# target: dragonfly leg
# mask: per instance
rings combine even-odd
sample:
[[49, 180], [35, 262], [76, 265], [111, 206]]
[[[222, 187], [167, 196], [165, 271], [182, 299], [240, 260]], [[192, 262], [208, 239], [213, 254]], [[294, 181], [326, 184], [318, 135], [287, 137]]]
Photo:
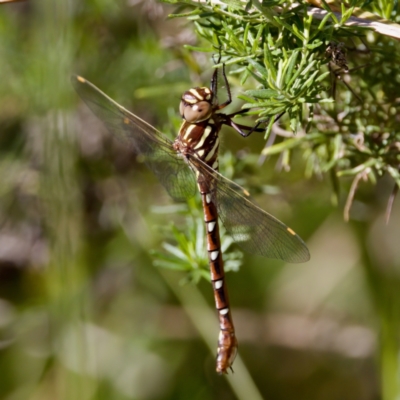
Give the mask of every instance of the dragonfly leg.
[[[254, 132], [265, 132], [265, 128], [259, 128], [259, 127], [262, 122], [258, 122], [254, 127], [250, 127], [245, 125], [235, 123], [232, 119], [233, 116], [247, 112], [249, 110], [240, 110], [240, 111], [227, 115], [225, 115], [225, 119], [222, 123], [231, 127], [237, 131], [241, 136], [246, 137], [247, 137]], [[274, 123], [278, 121], [281, 118], [284, 113], [280, 113], [275, 119]], [[265, 123], [270, 121], [269, 119], [268, 121], [264, 121]]]
[[222, 64], [222, 75], [224, 79], [224, 81], [228, 96], [228, 98], [224, 103], [220, 104], [219, 104], [217, 109], [220, 110], [232, 103], [232, 97], [229, 83], [226, 75], [225, 68], [225, 64]]
[[[216, 103], [216, 110], [220, 110], [224, 108], [232, 102], [232, 99], [230, 87], [226, 74], [225, 68], [225, 64], [223, 62], [222, 67], [222, 74], [224, 81], [225, 86], [227, 91], [228, 97], [227, 101], [221, 104]], [[211, 81], [211, 88], [213, 95], [213, 100], [216, 100], [218, 96], [218, 69], [216, 68], [213, 74]], [[219, 64], [221, 60], [221, 52], [219, 52], [218, 60], [216, 62], [214, 58], [214, 63]]]

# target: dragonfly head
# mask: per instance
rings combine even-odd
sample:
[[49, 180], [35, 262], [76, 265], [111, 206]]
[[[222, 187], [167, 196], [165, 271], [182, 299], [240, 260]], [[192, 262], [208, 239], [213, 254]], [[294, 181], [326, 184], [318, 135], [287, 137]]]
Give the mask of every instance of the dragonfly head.
[[213, 110], [212, 101], [213, 95], [210, 89], [206, 87], [197, 87], [189, 90], [185, 92], [182, 96], [180, 106], [180, 113], [183, 119], [190, 123], [197, 123], [208, 119], [212, 116]]

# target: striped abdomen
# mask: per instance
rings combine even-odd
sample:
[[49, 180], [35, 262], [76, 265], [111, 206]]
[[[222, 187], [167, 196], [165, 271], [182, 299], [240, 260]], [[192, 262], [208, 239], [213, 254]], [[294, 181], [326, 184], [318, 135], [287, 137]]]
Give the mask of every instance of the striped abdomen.
[[216, 206], [212, 200], [211, 194], [203, 190], [205, 186], [199, 183], [199, 187], [202, 198], [204, 217], [207, 233], [207, 246], [211, 278], [214, 294], [216, 308], [218, 312], [220, 331], [219, 335], [216, 367], [217, 373], [227, 373], [228, 369], [232, 364], [236, 355], [238, 346], [231, 314], [227, 289], [225, 282], [225, 277], [223, 260], [222, 256], [218, 222], [218, 216]]

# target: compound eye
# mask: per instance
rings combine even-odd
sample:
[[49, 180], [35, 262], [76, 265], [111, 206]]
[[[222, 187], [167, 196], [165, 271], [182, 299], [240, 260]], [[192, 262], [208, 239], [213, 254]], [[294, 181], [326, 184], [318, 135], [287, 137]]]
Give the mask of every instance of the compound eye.
[[199, 122], [208, 118], [211, 116], [212, 107], [210, 103], [206, 101], [200, 101], [195, 104], [187, 104], [182, 101], [180, 104], [180, 113], [183, 118], [190, 123], [194, 123]]

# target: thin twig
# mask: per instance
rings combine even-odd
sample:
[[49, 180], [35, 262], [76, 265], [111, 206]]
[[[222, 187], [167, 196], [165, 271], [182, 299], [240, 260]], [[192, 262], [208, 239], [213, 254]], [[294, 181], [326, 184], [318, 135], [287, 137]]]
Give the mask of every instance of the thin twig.
[[365, 169], [356, 175], [352, 183], [346, 202], [344, 209], [344, 219], [347, 223], [349, 221], [349, 217], [350, 209], [352, 205], [354, 198], [359, 182], [362, 178], [365, 178], [368, 173], [369, 169]]
[[395, 198], [398, 192], [399, 188], [397, 184], [396, 183], [389, 198], [387, 206], [385, 215], [386, 225], [388, 225], [392, 209]]

